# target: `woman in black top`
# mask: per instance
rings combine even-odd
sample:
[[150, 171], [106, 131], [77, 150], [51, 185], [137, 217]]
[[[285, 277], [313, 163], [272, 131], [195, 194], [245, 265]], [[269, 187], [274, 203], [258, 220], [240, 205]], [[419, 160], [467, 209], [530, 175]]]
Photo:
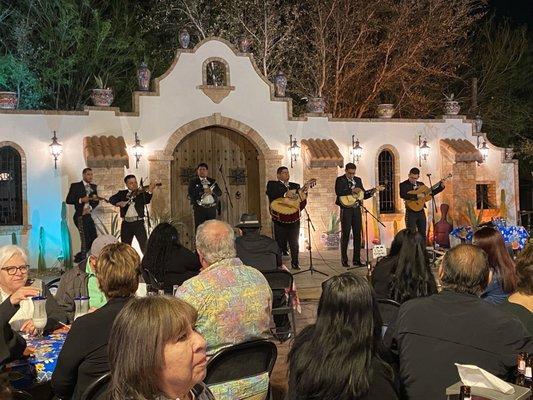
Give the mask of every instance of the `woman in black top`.
[[365, 278], [349, 273], [343, 273], [324, 282], [322, 295], [319, 302], [316, 323], [306, 327], [295, 339], [293, 346], [289, 353], [289, 379], [288, 400], [330, 399], [341, 400], [392, 400], [398, 398], [392, 368], [380, 358], [381, 338], [381, 320], [372, 288]]
[[172, 293], [173, 285], [180, 285], [186, 280], [198, 274], [200, 269], [200, 264], [198, 256], [182, 245], [180, 243], [177, 229], [172, 225], [168, 223], [160, 223], [154, 229], [149, 238], [146, 251], [142, 261], [142, 267], [147, 270], [156, 278], [158, 282], [163, 283], [165, 293]]

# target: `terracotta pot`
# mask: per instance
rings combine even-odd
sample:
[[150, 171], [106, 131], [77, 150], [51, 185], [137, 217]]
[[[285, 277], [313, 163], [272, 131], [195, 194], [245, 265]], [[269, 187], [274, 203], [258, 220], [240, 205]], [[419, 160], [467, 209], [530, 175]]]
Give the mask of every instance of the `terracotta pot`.
[[275, 92], [275, 96], [278, 97], [285, 97], [286, 93], [287, 79], [283, 71], [279, 71], [277, 75], [274, 78]]
[[150, 84], [151, 72], [148, 68], [146, 63], [144, 62], [143, 61], [137, 71], [138, 89], [138, 90], [143, 91], [149, 91], [150, 89]]
[[113, 90], [111, 89], [92, 89], [91, 99], [94, 105], [96, 106], [103, 107], [107, 107], [111, 105], [114, 99]]
[[17, 94], [16, 92], [4, 91], [0, 91], [0, 109], [16, 109], [18, 104], [18, 99]]
[[326, 103], [324, 99], [320, 97], [310, 97], [308, 100], [307, 107], [307, 111], [310, 113], [324, 113], [324, 111], [326, 107]]
[[394, 105], [395, 104], [388, 103], [384, 103], [382, 104], [378, 104], [377, 109], [377, 114], [379, 118], [384, 118], [388, 119], [392, 118], [395, 112]]
[[458, 102], [459, 101], [452, 100], [448, 100], [444, 102], [445, 114], [448, 115], [455, 115], [459, 114], [460, 110], [460, 106]]

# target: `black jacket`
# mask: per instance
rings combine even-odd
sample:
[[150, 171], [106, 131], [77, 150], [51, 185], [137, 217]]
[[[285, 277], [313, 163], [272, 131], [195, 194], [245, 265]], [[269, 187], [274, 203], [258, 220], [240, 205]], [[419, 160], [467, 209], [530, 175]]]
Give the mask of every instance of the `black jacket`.
[[[198, 176], [190, 180], [188, 188], [188, 194], [190, 201], [193, 206], [198, 206], [197, 200], [198, 202], [204, 193], [204, 189], [200, 179]], [[212, 191], [216, 202], [222, 194], [222, 192], [217, 183]], [[214, 184], [216, 181], [215, 179], [207, 177], [206, 179], [209, 181], [210, 186]]]
[[[75, 219], [82, 215], [83, 208], [86, 203], [80, 203], [79, 199], [86, 196], [87, 194], [83, 180], [79, 182], [72, 183], [66, 198], [66, 204], [74, 205], [75, 209], [74, 218]], [[97, 195], [97, 185], [91, 183], [90, 185], [94, 195]], [[99, 201], [90, 201], [89, 204], [94, 209], [99, 203]]]
[[399, 255], [394, 256], [388, 256], [384, 257], [378, 261], [373, 270], [371, 279], [375, 294], [377, 298], [382, 299], [390, 299], [390, 285], [397, 266]]
[[277, 270], [282, 264], [282, 259], [279, 247], [276, 241], [268, 236], [262, 235], [258, 232], [250, 232], [236, 238], [235, 244], [237, 255], [245, 265], [253, 267], [263, 272]]
[[[417, 200], [417, 195], [413, 194], [408, 194], [408, 192], [413, 190], [416, 188], [415, 187], [408, 179], [400, 183], [399, 187], [400, 191], [400, 197], [405, 200]], [[435, 190], [432, 192], [433, 196], [443, 191], [445, 189], [439, 181], [439, 184]], [[422, 185], [426, 185], [423, 182], [417, 181], [417, 187]]]
[[108, 301], [106, 305], [95, 311], [78, 318], [73, 324], [59, 355], [56, 368], [53, 373], [51, 384], [54, 392], [60, 399], [79, 399], [86, 388], [95, 379], [109, 371], [107, 348], [110, 333], [114, 320], [130, 298], [113, 298]]
[[397, 320], [388, 328], [384, 340], [386, 345], [398, 356], [400, 365], [400, 377], [408, 400], [445, 399], [445, 388], [460, 380], [455, 363], [476, 365], [503, 379], [511, 377], [516, 366], [517, 354], [522, 351], [533, 352], [533, 339], [519, 320], [476, 296], [444, 290], [439, 294], [407, 301], [400, 308]]
[[350, 183], [345, 174], [336, 178], [335, 187], [336, 200], [335, 204], [343, 208], [353, 208], [351, 207], [344, 207], [340, 202], [339, 197], [352, 194], [352, 188], [357, 187], [364, 191], [364, 200], [369, 198], [374, 194], [374, 189], [369, 190], [365, 190], [363, 186], [361, 178], [354, 176], [355, 186], [350, 186]]
[[[144, 209], [145, 205], [150, 203], [152, 196], [153, 195], [145, 191], [137, 195], [133, 201], [134, 206], [137, 212], [139, 218], [144, 218], [145, 214], [145, 210]], [[128, 201], [128, 192], [127, 188], [126, 190], [121, 190], [114, 195], [109, 198], [109, 204], [115, 205], [119, 202], [124, 201]], [[124, 218], [128, 209], [132, 205], [131, 204], [120, 208], [120, 214], [121, 218]]]
[[4, 302], [0, 304], [0, 366], [1, 366], [10, 361], [21, 357], [23, 352], [26, 347], [26, 341], [18, 333], [12, 330], [9, 321], [19, 309], [19, 305], [12, 305], [10, 301], [10, 296]]
[[266, 193], [269, 199], [270, 204], [274, 200], [278, 198], [284, 197], [285, 193], [290, 189], [291, 190], [296, 190], [300, 188], [299, 184], [293, 182], [289, 182], [289, 189], [279, 180], [276, 181], [272, 180], [267, 182], [267, 186]]

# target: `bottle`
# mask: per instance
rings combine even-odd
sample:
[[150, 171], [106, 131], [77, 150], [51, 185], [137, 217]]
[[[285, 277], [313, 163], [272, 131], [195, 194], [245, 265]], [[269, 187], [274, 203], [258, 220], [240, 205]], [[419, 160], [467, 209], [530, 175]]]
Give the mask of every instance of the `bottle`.
[[461, 386], [460, 388], [460, 392], [459, 399], [462, 400], [471, 400], [471, 390], [470, 386]]

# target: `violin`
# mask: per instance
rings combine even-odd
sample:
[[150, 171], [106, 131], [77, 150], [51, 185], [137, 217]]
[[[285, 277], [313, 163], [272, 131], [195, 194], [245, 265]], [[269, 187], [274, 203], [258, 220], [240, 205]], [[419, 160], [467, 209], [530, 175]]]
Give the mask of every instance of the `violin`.
[[[139, 195], [146, 192], [148, 190], [149, 186], [150, 185], [144, 185], [142, 186], [141, 186], [127, 194], [126, 196], [130, 201], [132, 200]], [[156, 183], [155, 186], [158, 187], [162, 186], [162, 183]]]

